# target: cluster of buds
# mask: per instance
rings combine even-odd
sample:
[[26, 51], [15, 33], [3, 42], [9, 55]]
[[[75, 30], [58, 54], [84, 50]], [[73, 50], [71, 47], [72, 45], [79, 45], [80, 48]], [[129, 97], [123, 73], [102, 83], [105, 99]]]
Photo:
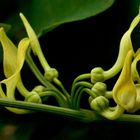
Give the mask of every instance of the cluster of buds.
[[[6, 98], [12, 100], [16, 100], [15, 93], [16, 90], [15, 89], [17, 88], [19, 93], [24, 97], [25, 101], [30, 102], [37, 103], [41, 103], [42, 101], [40, 96], [39, 94], [44, 91], [43, 90], [42, 87], [39, 91], [34, 90], [30, 91], [25, 87], [22, 81], [21, 75], [21, 71], [23, 67], [26, 57], [27, 51], [30, 47], [31, 48], [33, 52], [38, 58], [44, 70], [44, 77], [49, 81], [53, 81], [53, 79], [57, 79], [58, 75], [58, 73], [56, 69], [55, 68], [51, 68], [47, 62], [42, 52], [37, 36], [25, 17], [21, 12], [20, 14], [21, 20], [22, 20], [28, 35], [28, 37], [22, 39], [19, 43], [17, 47], [16, 46], [9, 38], [6, 34], [4, 27], [1, 27], [0, 30], [0, 42], [3, 49], [3, 69], [5, 77], [5, 79], [1, 81], [0, 82], [0, 98]], [[20, 109], [8, 107], [5, 107], [9, 110], [15, 113], [20, 114], [31, 112], [28, 110]], [[5, 85], [6, 89], [3, 88]], [[44, 88], [46, 87], [41, 86]]]
[[[105, 71], [100, 67], [93, 68], [90, 73], [79, 75], [74, 81], [72, 85], [71, 94], [66, 91], [61, 82], [58, 78], [58, 72], [55, 68], [51, 68], [48, 63], [42, 52], [37, 36], [27, 20], [21, 12], [20, 15], [22, 21], [25, 27], [28, 36], [20, 41], [17, 48], [14, 44], [8, 37], [5, 32], [3, 27], [0, 28], [0, 39], [1, 45], [3, 49], [3, 68], [5, 79], [0, 82], [0, 98], [6, 98], [15, 101], [16, 99], [15, 94], [16, 90], [24, 97], [24, 101], [29, 102], [40, 104], [42, 103], [42, 97], [47, 97], [47, 98], [51, 96], [55, 97], [61, 107], [64, 107], [73, 109], [80, 110], [80, 104], [81, 96], [84, 92], [89, 94], [89, 102], [91, 109], [95, 111], [106, 118], [112, 120], [116, 119], [122, 115], [125, 111], [129, 113], [134, 113], [140, 109], [140, 77], [137, 68], [137, 64], [140, 59], [140, 48], [135, 52], [132, 45], [131, 36], [132, 32], [140, 21], [140, 12], [133, 20], [129, 28], [125, 33], [122, 38], [120, 42], [120, 46], [119, 53], [118, 57], [114, 65], [110, 69]], [[37, 78], [41, 83], [41, 85], [38, 85], [30, 91], [24, 86], [21, 75], [21, 71], [23, 67], [25, 60], [26, 60], [33, 72]], [[117, 75], [119, 73], [121, 73], [119, 77], [111, 91], [108, 91], [107, 88], [106, 80], [110, 79]], [[41, 73], [35, 64], [31, 56], [31, 49], [33, 52], [33, 54], [37, 56], [41, 65], [44, 70], [43, 74]], [[18, 114], [29, 113], [30, 111], [28, 110], [9, 107], [5, 107], [9, 110], [13, 112]], [[116, 105], [114, 106], [110, 105], [110, 100], [113, 100]], [[4, 84], [7, 90], [3, 89]], [[68, 110], [64, 109], [64, 114]], [[54, 82], [57, 87], [52, 84]]]
[[[129, 113], [133, 113], [139, 110], [140, 108], [140, 76], [139, 76], [137, 68], [137, 64], [140, 59], [140, 49], [138, 49], [135, 53], [134, 51], [131, 39], [131, 34], [134, 29], [138, 24], [140, 21], [140, 12], [133, 20], [129, 28], [123, 36], [120, 43], [120, 49], [118, 57], [116, 62], [110, 70], [105, 71], [100, 67], [99, 67], [92, 69], [91, 74], [91, 81], [94, 85], [95, 84], [99, 82], [102, 83], [111, 78], [112, 78], [120, 72], [120, 75], [113, 88], [110, 92], [106, 90], [104, 90], [102, 94], [95, 98], [90, 98], [90, 105], [92, 109], [97, 111], [98, 113], [111, 120], [116, 119], [121, 116], [124, 112], [125, 111]], [[117, 106], [113, 107], [109, 106], [109, 99], [111, 98], [115, 101], [116, 105]], [[109, 94], [106, 93], [109, 92]]]

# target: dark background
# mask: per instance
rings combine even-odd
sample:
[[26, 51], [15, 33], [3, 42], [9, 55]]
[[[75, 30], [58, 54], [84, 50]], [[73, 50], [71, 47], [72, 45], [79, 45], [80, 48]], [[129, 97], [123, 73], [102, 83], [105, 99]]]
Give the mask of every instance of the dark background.
[[[119, 44], [122, 36], [128, 29], [131, 22], [136, 15], [130, 14], [130, 1], [116, 0], [112, 7], [100, 14], [94, 17], [89, 18], [83, 21], [74, 22], [65, 24], [58, 27], [52, 31], [40, 38], [41, 43], [45, 54], [50, 65], [58, 69], [59, 73], [59, 78], [64, 84], [67, 89], [70, 89], [73, 80], [79, 75], [83, 73], [89, 73], [93, 67], [101, 66], [105, 70], [109, 69], [116, 61], [119, 49]], [[41, 128], [41, 133], [49, 139], [58, 140], [56, 139], [79, 140], [86, 140], [95, 139], [114, 140], [123, 139], [132, 140], [140, 139], [139, 130], [140, 129], [139, 124], [123, 123], [119, 122], [103, 122], [83, 123], [75, 121], [65, 120], [63, 117], [60, 119], [54, 116], [53, 123], [49, 123], [48, 129], [42, 131]], [[135, 39], [138, 39], [138, 36], [132, 34], [132, 38], [134, 39], [134, 49], [138, 48], [140, 44], [135, 42]], [[57, 135], [45, 135], [46, 130], [53, 132]], [[115, 81], [109, 81], [110, 87], [112, 87]], [[39, 135], [34, 135], [33, 138], [34, 139], [41, 136]], [[36, 131], [40, 130], [40, 126]], [[139, 31], [136, 32], [139, 34]]]
[[[131, 5], [131, 0], [116, 0], [112, 7], [94, 17], [89, 18], [85, 20], [69, 23], [60, 26], [55, 29], [47, 34], [43, 36], [39, 39], [44, 53], [50, 65], [51, 66], [56, 68], [59, 72], [59, 78], [63, 83], [66, 89], [70, 90], [72, 82], [77, 76], [83, 73], [90, 73], [93, 67], [101, 66], [105, 70], [109, 69], [115, 62], [117, 58], [119, 47], [120, 40], [122, 36], [128, 28], [135, 15], [129, 13]], [[31, 140], [88, 140], [93, 139], [112, 140], [124, 139], [131, 140], [140, 140], [140, 135], [139, 131], [140, 129], [140, 125], [138, 124], [118, 122], [106, 121], [97, 122], [89, 123], [83, 123], [76, 120], [71, 120], [61, 116], [54, 115], [41, 113], [32, 115], [17, 116], [5, 111], [1, 117], [8, 116], [6, 120], [0, 124], [6, 124], [11, 123], [19, 127], [16, 133], [18, 140], [22, 140], [23, 137], [27, 135], [31, 135]], [[8, 9], [11, 10], [11, 4], [16, 7], [16, 0], [14, 5], [10, 0], [7, 9], [3, 9], [1, 7], [0, 12], [1, 20], [3, 20], [9, 16]], [[31, 77], [24, 77], [28, 85], [32, 84], [31, 83]], [[139, 44], [134, 42], [135, 50]], [[111, 80], [110, 84], [112, 87], [114, 83]], [[138, 39], [138, 35], [131, 37]], [[139, 32], [137, 30], [137, 35]], [[7, 3], [3, 3], [4, 5]]]
[[118, 55], [119, 47], [120, 40], [122, 36], [128, 28], [131, 22], [134, 17], [129, 16], [129, 4], [128, 6], [129, 1], [121, 1], [117, 0], [109, 9], [102, 13], [94, 17], [89, 18], [85, 20], [64, 24], [58, 27], [52, 31], [40, 38], [41, 45], [48, 61], [51, 66], [57, 68], [59, 72], [59, 77], [63, 82], [65, 86], [69, 89], [73, 80], [79, 75], [83, 73], [89, 73], [95, 67], [99, 66], [106, 70], [112, 67], [116, 60]]
[[[100, 14], [94, 17], [89, 18], [85, 20], [66, 24], [60, 26], [46, 35], [40, 38], [44, 52], [50, 65], [58, 69], [60, 75], [59, 78], [64, 84], [67, 89], [70, 89], [73, 80], [79, 75], [83, 73], [89, 73], [93, 67], [101, 66], [105, 70], [109, 69], [116, 61], [119, 49], [119, 44], [122, 36], [128, 29], [131, 22], [136, 15], [130, 14], [131, 1], [116, 0], [112, 7]], [[63, 120], [59, 122], [52, 123], [52, 132], [55, 130], [57, 133], [56, 137], [51, 135], [50, 134], [50, 139], [54, 139], [83, 140], [98, 139], [111, 140], [124, 139], [131, 140], [140, 139], [139, 132], [138, 130], [140, 129], [139, 124], [107, 122], [87, 123], [88, 124], [83, 123], [67, 121], [62, 124]], [[134, 49], [138, 49], [136, 48], [139, 47], [139, 43], [135, 43], [134, 39]], [[111, 87], [113, 86], [115, 81], [110, 81], [109, 83]], [[138, 39], [137, 35], [132, 34], [132, 38]], [[139, 34], [139, 31], [136, 32]]]

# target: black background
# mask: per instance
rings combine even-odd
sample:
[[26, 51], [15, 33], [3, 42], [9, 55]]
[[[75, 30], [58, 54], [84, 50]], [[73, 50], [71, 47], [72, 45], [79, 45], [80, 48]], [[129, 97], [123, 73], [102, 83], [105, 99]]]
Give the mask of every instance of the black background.
[[117, 0], [109, 9], [102, 13], [94, 17], [89, 18], [85, 20], [64, 24], [58, 27], [52, 31], [40, 38], [41, 45], [44, 53], [48, 61], [51, 66], [56, 68], [59, 72], [59, 78], [69, 90], [70, 86], [71, 88], [71, 84], [74, 79], [77, 76], [83, 73], [89, 73], [95, 67], [99, 66], [106, 70], [110, 68], [115, 62], [117, 58], [119, 47], [120, 40], [122, 36], [129, 26], [131, 21], [134, 17], [128, 17], [128, 12], [129, 8], [128, 3], [127, 5], [125, 1], [121, 1]]

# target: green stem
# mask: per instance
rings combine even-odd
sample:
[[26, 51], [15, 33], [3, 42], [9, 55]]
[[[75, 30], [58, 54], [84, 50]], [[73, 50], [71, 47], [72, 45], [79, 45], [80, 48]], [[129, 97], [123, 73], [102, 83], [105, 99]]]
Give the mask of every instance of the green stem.
[[76, 106], [75, 104], [76, 108], [76, 109], [80, 109], [80, 104], [81, 98], [83, 93], [88, 93], [91, 97], [95, 98], [96, 96], [92, 91], [91, 89], [87, 88], [82, 88], [79, 92], [78, 97], [77, 95], [77, 99], [75, 99]]
[[129, 50], [133, 50], [133, 48], [129, 46], [128, 47], [126, 46], [122, 47], [120, 47], [120, 49], [118, 57], [115, 63], [112, 68], [106, 71], [104, 71], [104, 78], [105, 80], [109, 79], [113, 77], [119, 72], [120, 72], [121, 68], [122, 69], [124, 62], [126, 56]]
[[51, 96], [55, 97], [58, 102], [58, 104], [62, 107], [68, 107], [68, 104], [66, 99], [65, 96], [64, 96], [60, 94], [56, 93], [56, 91], [46, 89], [48, 90], [40, 93], [39, 94], [40, 97]]
[[134, 52], [131, 40], [131, 36], [132, 32], [139, 22], [140, 20], [140, 15], [138, 14], [133, 20], [131, 23], [130, 27], [129, 28], [125, 34], [123, 36], [121, 40], [120, 45], [118, 57], [115, 63], [112, 68], [104, 72], [104, 76], [105, 80], [109, 79], [116, 75], [121, 69], [124, 63], [125, 58], [128, 52], [128, 51], [132, 50]]
[[[0, 106], [8, 107], [12, 107], [24, 109], [35, 111], [45, 112], [50, 113], [67, 117], [71, 119], [75, 119], [79, 121], [88, 122], [93, 122], [106, 121], [108, 120], [99, 115], [94, 111], [89, 110], [85, 109], [76, 110], [65, 108], [53, 106], [40, 104], [26, 102], [20, 101], [15, 101], [3, 98], [0, 98]], [[120, 117], [112, 121], [121, 122], [125, 122], [140, 123], [140, 115], [133, 114], [124, 114], [120, 116]]]
[[44, 86], [48, 87], [52, 87], [52, 84], [46, 80], [35, 64], [31, 57], [30, 52], [31, 54], [31, 49], [29, 46], [29, 50], [28, 48], [27, 53], [26, 60], [33, 73], [34, 73], [36, 77]]
[[27, 55], [26, 60], [29, 66], [39, 81], [46, 87], [48, 87], [56, 90], [60, 92], [59, 90], [48, 81], [46, 80], [40, 71], [37, 67], [33, 60], [32, 59], [31, 55], [30, 54], [31, 49], [30, 47], [27, 51]]
[[64, 116], [70, 118], [77, 119], [79, 121], [88, 122], [102, 120], [102, 117], [101, 117], [95, 113], [91, 111], [87, 110], [79, 110], [79, 111], [67, 108], [53, 106], [49, 105], [39, 104], [27, 102], [19, 101], [15, 101], [3, 98], [0, 98], [0, 106], [11, 107], [25, 109], [34, 111], [45, 112], [59, 115]]
[[[41, 73], [32, 59], [30, 54], [31, 48], [29, 48], [27, 52], [27, 55], [26, 60], [29, 65], [29, 66], [39, 81], [46, 87], [52, 89], [57, 92], [60, 96], [63, 96], [62, 92], [60, 92], [57, 88], [44, 78], [44, 77]], [[64, 87], [63, 90], [64, 92]], [[69, 103], [69, 100], [68, 101]]]
[[112, 99], [112, 91], [106, 91], [104, 96], [109, 99]]
[[64, 87], [60, 80], [56, 78], [54, 78], [53, 81], [57, 86], [59, 86], [66, 97], [69, 104], [71, 104], [70, 96], [66, 89]]
[[79, 92], [85, 87], [81, 86], [76, 90], [75, 95], [74, 97], [73, 95], [72, 102], [72, 108], [75, 109], [80, 109], [78, 108], [77, 107], [77, 99], [79, 95]]
[[87, 74], [82, 74], [80, 75], [74, 80], [73, 85], [77, 82], [80, 81], [82, 81], [86, 79], [90, 79], [91, 78], [91, 74], [89, 73], [85, 73]]
[[134, 123], [140, 123], [140, 115], [132, 114], [124, 114], [117, 119], [114, 121], [121, 122], [126, 122], [131, 123], [129, 122]]
[[110, 120], [114, 120], [118, 118], [124, 113], [124, 109], [119, 105], [118, 105], [114, 108], [113, 109], [113, 110], [109, 108], [111, 107], [109, 107], [106, 109], [100, 112], [101, 115]]
[[28, 96], [26, 95], [30, 93], [29, 92], [25, 87], [23, 84], [22, 79], [21, 81], [21, 77], [20, 76], [18, 83], [17, 84], [17, 88], [21, 95], [25, 97]]
[[88, 82], [83, 81], [75, 83], [72, 87], [71, 94], [71, 98], [73, 99], [75, 95], [75, 91], [78, 86], [83, 86], [91, 89], [93, 85], [94, 84], [92, 84]]

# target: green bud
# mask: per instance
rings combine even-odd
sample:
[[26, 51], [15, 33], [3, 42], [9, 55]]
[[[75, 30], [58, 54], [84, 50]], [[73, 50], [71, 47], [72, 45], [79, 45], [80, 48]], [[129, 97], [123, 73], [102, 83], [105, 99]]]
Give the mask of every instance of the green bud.
[[44, 77], [49, 81], [53, 81], [53, 79], [58, 77], [58, 71], [54, 68], [50, 68], [45, 72]]
[[93, 84], [97, 82], [103, 82], [104, 80], [104, 71], [101, 67], [97, 67], [91, 70], [91, 83], [93, 83]]
[[88, 100], [89, 104], [92, 102], [93, 98], [92, 96], [89, 96]]
[[41, 103], [42, 102], [40, 96], [34, 91], [30, 92], [25, 98], [25, 101], [35, 103]]
[[98, 97], [92, 100], [90, 104], [91, 109], [92, 109], [98, 112], [104, 111], [105, 109], [109, 107], [109, 103], [108, 99], [103, 96], [98, 96]]
[[32, 91], [36, 91], [34, 92], [39, 93], [45, 91], [46, 88], [44, 86], [40, 85], [36, 86], [35, 86]]
[[101, 82], [98, 82], [96, 83], [95, 84], [92, 88], [91, 90], [98, 96], [102, 95], [103, 97], [107, 89], [106, 84]]

